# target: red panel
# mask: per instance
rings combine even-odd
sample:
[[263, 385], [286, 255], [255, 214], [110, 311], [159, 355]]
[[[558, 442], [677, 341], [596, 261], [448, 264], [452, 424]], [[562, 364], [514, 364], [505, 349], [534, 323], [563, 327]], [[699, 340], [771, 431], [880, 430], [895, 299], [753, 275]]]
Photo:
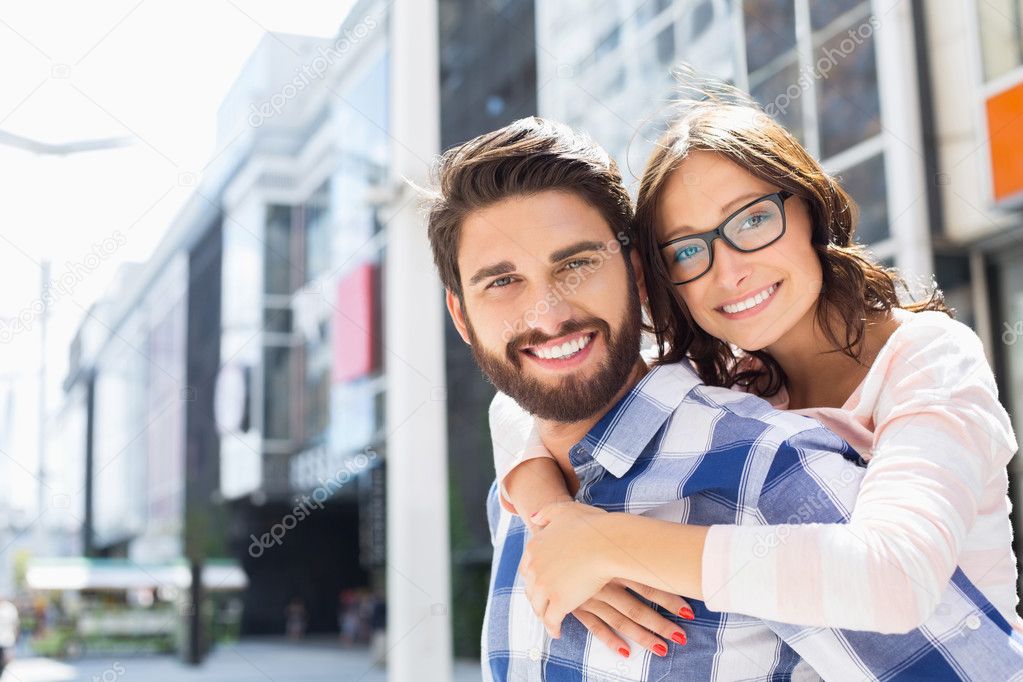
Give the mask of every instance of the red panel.
[[332, 383], [346, 382], [367, 375], [375, 369], [376, 365], [374, 334], [376, 310], [373, 287], [375, 268], [374, 264], [365, 264], [358, 267], [340, 280], [337, 287], [332, 322]]

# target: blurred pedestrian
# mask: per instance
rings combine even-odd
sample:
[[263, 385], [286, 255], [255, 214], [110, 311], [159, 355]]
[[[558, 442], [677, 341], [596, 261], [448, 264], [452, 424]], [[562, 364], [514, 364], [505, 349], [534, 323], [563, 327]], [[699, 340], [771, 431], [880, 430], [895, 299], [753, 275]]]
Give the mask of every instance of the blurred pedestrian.
[[1, 676], [9, 657], [13, 657], [13, 650], [17, 640], [19, 631], [19, 618], [17, 609], [10, 601], [4, 600], [0, 602], [0, 674]]
[[386, 661], [386, 603], [383, 597], [378, 595], [372, 595], [371, 630], [371, 638], [370, 642], [371, 652], [374, 661], [381, 666], [385, 665]]
[[352, 590], [344, 590], [339, 594], [338, 620], [340, 640], [343, 646], [348, 647], [355, 645], [359, 640], [360, 622], [357, 594]]
[[294, 596], [291, 600], [285, 610], [286, 616], [286, 632], [289, 639], [294, 640], [299, 640], [303, 638], [305, 633], [307, 620], [307, 614], [303, 599]]

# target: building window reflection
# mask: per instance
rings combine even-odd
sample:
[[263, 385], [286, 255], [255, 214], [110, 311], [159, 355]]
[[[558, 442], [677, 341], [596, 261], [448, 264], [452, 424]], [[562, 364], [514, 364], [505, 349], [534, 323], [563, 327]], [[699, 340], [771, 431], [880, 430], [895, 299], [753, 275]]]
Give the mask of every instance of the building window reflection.
[[989, 81], [1006, 74], [1023, 65], [1023, 0], [983, 0], [977, 4], [981, 51], [985, 80]]

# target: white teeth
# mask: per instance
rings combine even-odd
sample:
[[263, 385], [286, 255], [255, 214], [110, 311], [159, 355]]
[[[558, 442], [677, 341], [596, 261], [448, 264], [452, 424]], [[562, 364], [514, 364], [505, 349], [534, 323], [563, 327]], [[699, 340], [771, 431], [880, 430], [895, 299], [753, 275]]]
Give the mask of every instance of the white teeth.
[[741, 302], [722, 306], [722, 308], [726, 313], [733, 314], [749, 309], [761, 303], [772, 295], [776, 288], [776, 284], [772, 286], [760, 293]]
[[559, 359], [574, 355], [587, 346], [590, 340], [590, 335], [581, 338], [566, 342], [558, 346], [533, 349], [533, 353], [537, 356], [543, 359]]

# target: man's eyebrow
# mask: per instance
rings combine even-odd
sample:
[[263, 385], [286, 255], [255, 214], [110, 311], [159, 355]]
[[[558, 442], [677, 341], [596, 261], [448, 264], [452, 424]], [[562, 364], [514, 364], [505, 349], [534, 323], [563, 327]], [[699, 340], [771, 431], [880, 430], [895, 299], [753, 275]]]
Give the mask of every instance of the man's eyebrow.
[[590, 240], [588, 241], [582, 241], [560, 249], [555, 251], [550, 254], [550, 263], [556, 263], [584, 251], [599, 251], [603, 250], [607, 247], [603, 242]]
[[506, 274], [515, 270], [514, 264], [506, 260], [498, 263], [481, 268], [473, 275], [469, 281], [470, 286], [474, 286], [483, 280], [494, 276]]

